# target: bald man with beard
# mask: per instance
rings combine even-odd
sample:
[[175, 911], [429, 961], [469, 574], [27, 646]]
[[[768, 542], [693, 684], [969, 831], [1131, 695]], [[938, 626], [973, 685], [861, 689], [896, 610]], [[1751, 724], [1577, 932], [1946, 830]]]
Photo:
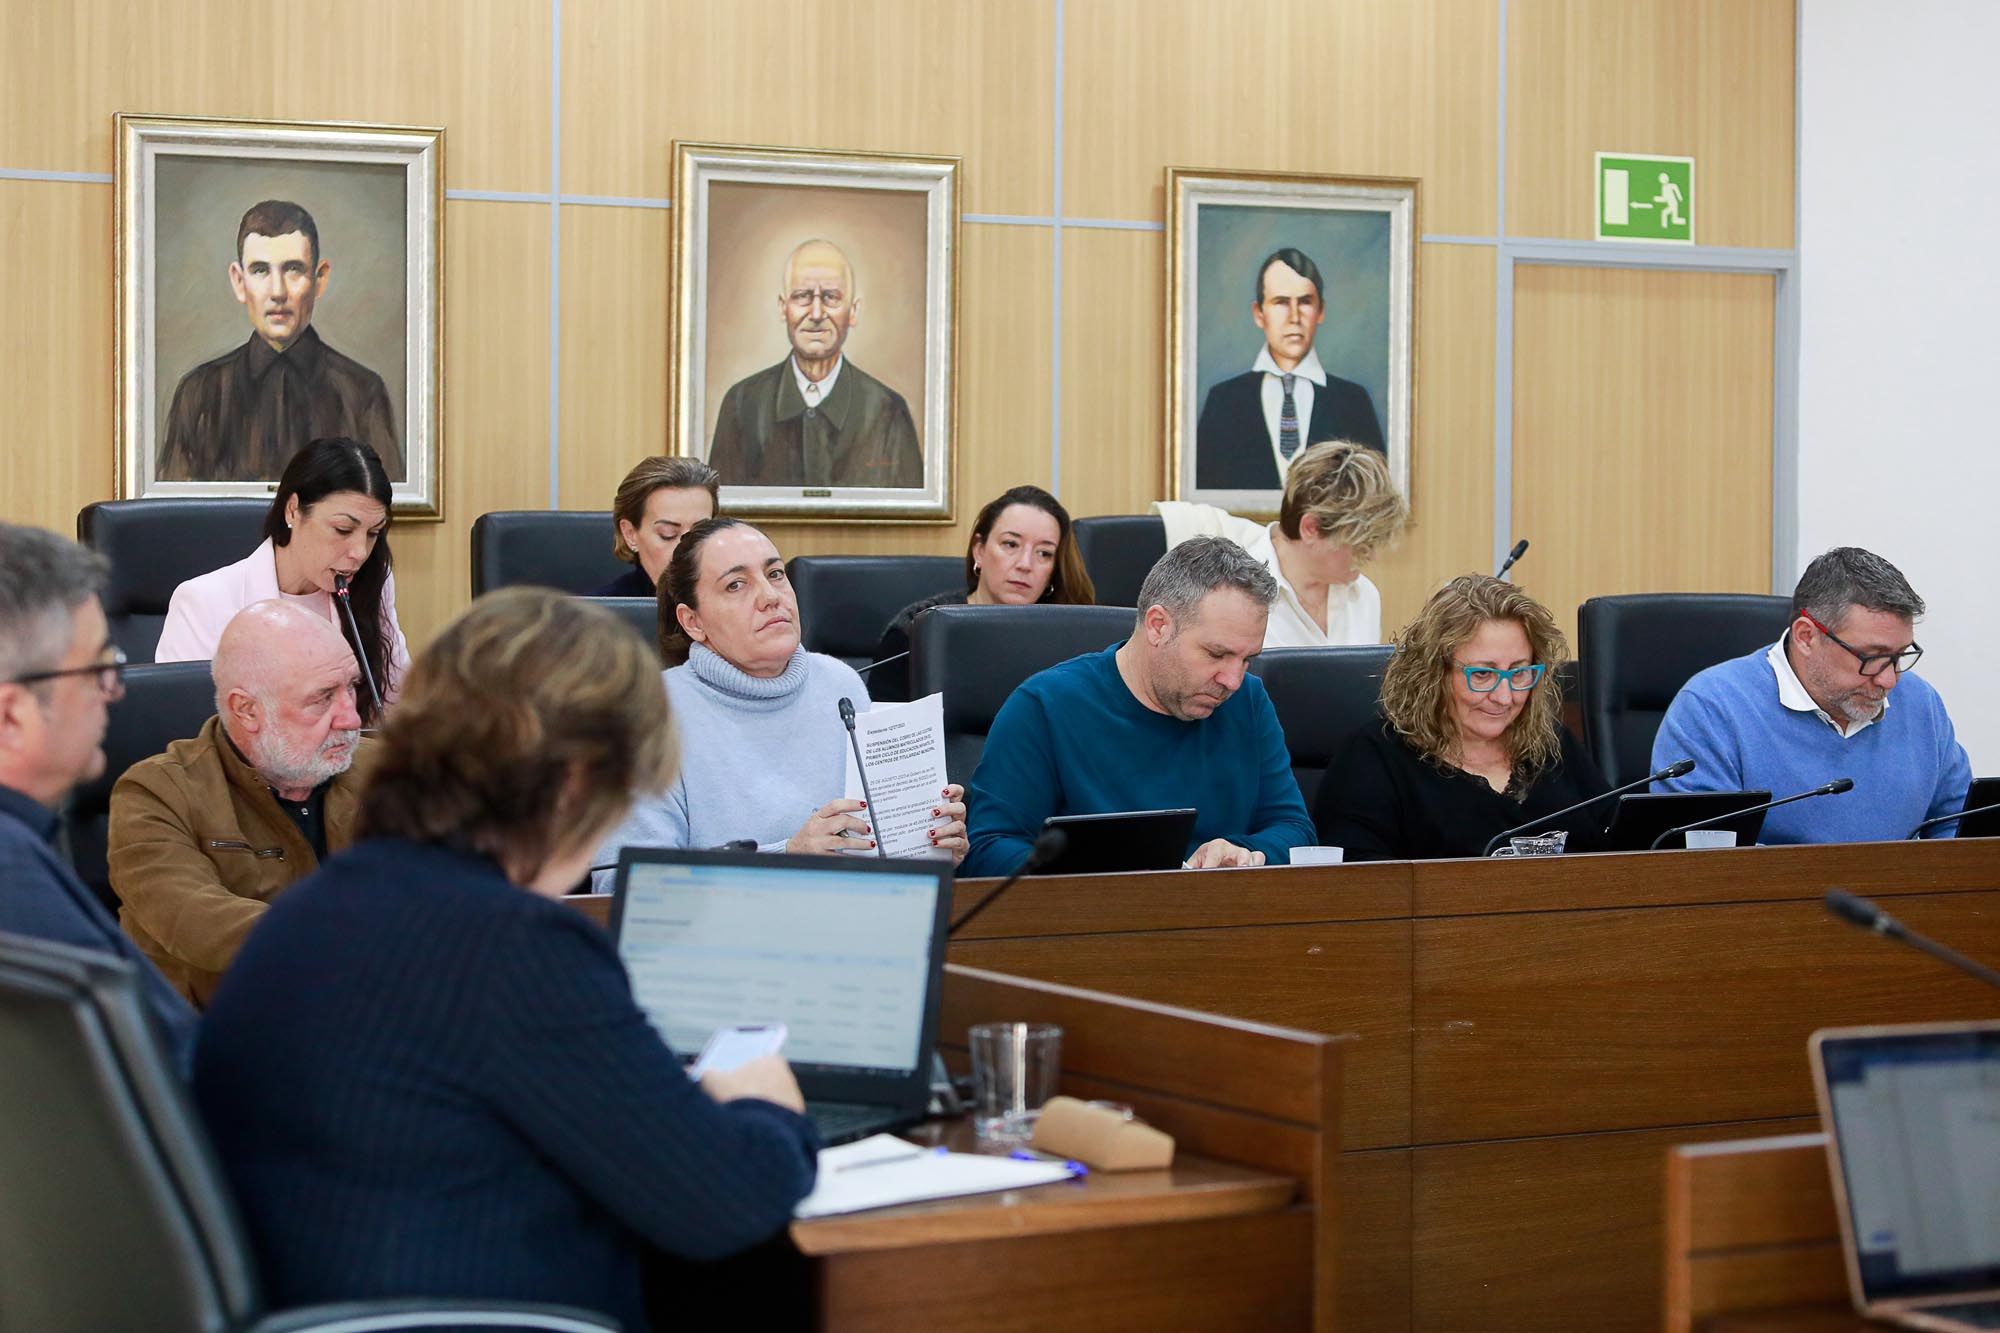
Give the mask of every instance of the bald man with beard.
[[294, 605], [273, 600], [246, 606], [226, 626], [211, 664], [217, 711], [194, 738], [175, 742], [165, 752], [134, 765], [116, 783], [111, 797], [108, 861], [124, 930], [191, 1002], [204, 1006], [245, 938], [274, 897], [352, 841], [359, 794], [353, 764], [362, 747], [357, 699], [359, 668], [345, 639], [329, 622]]
[[787, 360], [735, 383], [724, 396], [708, 461], [731, 485], [918, 488], [923, 485], [923, 455], [906, 399], [844, 358], [842, 349], [851, 329], [860, 321], [860, 300], [852, 267], [840, 248], [817, 238], [799, 245], [787, 259], [777, 303], [793, 350]]

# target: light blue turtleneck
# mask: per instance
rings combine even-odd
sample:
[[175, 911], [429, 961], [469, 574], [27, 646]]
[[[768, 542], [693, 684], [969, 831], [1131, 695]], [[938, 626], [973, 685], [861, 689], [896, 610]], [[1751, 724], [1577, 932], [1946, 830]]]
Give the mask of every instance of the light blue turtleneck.
[[625, 845], [710, 848], [732, 840], [754, 839], [763, 851], [778, 851], [821, 805], [844, 794], [846, 741], [837, 702], [846, 696], [862, 711], [871, 704], [859, 674], [838, 659], [796, 649], [783, 674], [766, 678], [747, 674], [704, 645], [695, 644], [687, 663], [662, 674], [681, 748], [677, 778], [662, 795], [640, 799], [593, 859], [593, 889], [608, 893], [619, 852]]

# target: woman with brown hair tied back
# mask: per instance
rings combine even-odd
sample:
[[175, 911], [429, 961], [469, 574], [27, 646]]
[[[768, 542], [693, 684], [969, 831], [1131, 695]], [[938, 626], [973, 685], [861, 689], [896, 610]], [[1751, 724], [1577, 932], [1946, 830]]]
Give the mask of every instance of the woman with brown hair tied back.
[[[1039, 486], [1023, 485], [1012, 488], [986, 504], [976, 517], [966, 550], [964, 588], [940, 593], [906, 606], [888, 625], [874, 652], [878, 662], [909, 652], [914, 623], [924, 612], [942, 605], [974, 605], [1093, 604], [1096, 592], [1079, 553], [1069, 513], [1055, 497]], [[905, 657], [871, 671], [870, 692], [877, 701], [907, 701], [910, 694], [909, 660]]]
[[253, 1237], [269, 1295], [283, 1307], [354, 1299], [447, 1298], [551, 1302], [603, 1312], [635, 1332], [649, 1328], [640, 1271], [650, 1251], [706, 1262], [750, 1248], [782, 1229], [814, 1181], [816, 1140], [788, 1065], [774, 1055], [694, 1083], [638, 1006], [608, 934], [557, 898], [582, 878], [594, 846], [621, 818], [635, 793], [657, 793], [675, 771], [675, 740], [652, 649], [606, 609], [544, 589], [517, 587], [482, 596], [417, 661], [380, 737], [379, 762], [362, 799], [361, 842], [288, 891], [259, 922], [208, 1009], [196, 1056], [195, 1093]]
[[[1448, 582], [1398, 636], [1381, 688], [1381, 723], [1359, 731], [1330, 766], [1318, 792], [1314, 815], [1322, 844], [1343, 847], [1347, 861], [1479, 856], [1492, 836], [1601, 793], [1608, 787], [1582, 747], [1561, 724], [1562, 700], [1554, 674], [1568, 658], [1566, 641], [1546, 608], [1516, 586], [1487, 575], [1465, 575]], [[1591, 808], [1565, 820], [1569, 850], [1589, 850], [1598, 843], [1604, 812]]]

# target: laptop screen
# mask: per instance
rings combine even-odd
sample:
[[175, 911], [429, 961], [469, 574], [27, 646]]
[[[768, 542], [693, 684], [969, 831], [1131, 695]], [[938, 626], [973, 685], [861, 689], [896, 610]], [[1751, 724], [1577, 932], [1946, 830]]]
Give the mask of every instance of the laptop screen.
[[[890, 873], [762, 856], [725, 860], [635, 860], [623, 867], [617, 943], [640, 1007], [675, 1051], [691, 1055], [718, 1028], [746, 1022], [781, 1021], [789, 1028], [784, 1054], [793, 1063], [869, 1075], [907, 1075], [927, 1056], [921, 1049], [943, 872]], [[928, 863], [890, 863], [913, 869]]]
[[1850, 1036], [1823, 1040], [1820, 1053], [1860, 1274], [1867, 1300], [1934, 1295], [2000, 1286], [2000, 1024], [1988, 1029]]

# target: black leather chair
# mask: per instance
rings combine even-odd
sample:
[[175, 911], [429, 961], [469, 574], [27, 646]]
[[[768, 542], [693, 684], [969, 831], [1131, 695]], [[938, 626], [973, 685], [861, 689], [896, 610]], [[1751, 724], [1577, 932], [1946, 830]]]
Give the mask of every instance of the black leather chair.
[[158, 499], [95, 502], [78, 511], [78, 541], [105, 556], [112, 566], [103, 602], [113, 641], [133, 663], [152, 663], [172, 593], [180, 583], [245, 558], [259, 545], [269, 502], [261, 499]]
[[1252, 670], [1258, 675], [1269, 694], [1283, 730], [1294, 773], [1309, 811], [1326, 769], [1351, 735], [1376, 717], [1382, 675], [1393, 651], [1388, 645], [1268, 649], [1252, 661]]
[[658, 599], [643, 597], [613, 597], [601, 598], [585, 597], [580, 599], [605, 608], [631, 625], [649, 645], [658, 645]]
[[1075, 656], [1101, 649], [1131, 636], [1136, 616], [1131, 608], [1076, 605], [1039, 605], [1030, 607], [940, 606], [918, 619], [913, 642], [912, 693], [917, 699], [942, 690], [948, 773], [953, 782], [966, 783], [976, 767], [994, 717], [1016, 687], [1033, 674]]
[[1142, 581], [1167, 550], [1164, 521], [1155, 515], [1111, 515], [1076, 519], [1073, 528], [1080, 556], [1095, 587], [1096, 600], [1100, 605], [1135, 606]]
[[1793, 618], [1788, 596], [1737, 594], [1640, 594], [1593, 598], [1580, 605], [1578, 619], [1585, 730], [1591, 755], [1613, 786], [1640, 778], [1649, 771], [1653, 742], [1668, 706], [1684, 684], [1702, 669], [1775, 643]]
[[857, 668], [868, 664], [887, 624], [907, 605], [926, 597], [964, 587], [964, 561], [958, 556], [798, 556], [789, 561], [786, 568], [799, 603], [803, 646], [810, 651], [838, 657]]
[[78, 875], [115, 913], [118, 903], [108, 880], [107, 859], [108, 813], [112, 787], [131, 765], [164, 751], [170, 742], [195, 736], [216, 709], [208, 661], [140, 665], [125, 671], [125, 697], [110, 706], [103, 746], [107, 761], [101, 776], [74, 789], [63, 816], [72, 864]]
[[178, 1075], [170, 1068], [148, 1023], [130, 965], [108, 956], [12, 935], [0, 935], [0, 1153], [0, 1193], [7, 1213], [0, 1225], [0, 1327], [54, 1333], [300, 1333], [449, 1326], [601, 1332], [618, 1326], [606, 1318], [558, 1306], [428, 1300], [354, 1302], [266, 1314], [250, 1248], [208, 1142]]
[[573, 594], [588, 595], [630, 568], [612, 554], [613, 526], [610, 511], [517, 510], [489, 512], [478, 517], [472, 527], [471, 593], [475, 597], [497, 588], [524, 584], [550, 587]]

